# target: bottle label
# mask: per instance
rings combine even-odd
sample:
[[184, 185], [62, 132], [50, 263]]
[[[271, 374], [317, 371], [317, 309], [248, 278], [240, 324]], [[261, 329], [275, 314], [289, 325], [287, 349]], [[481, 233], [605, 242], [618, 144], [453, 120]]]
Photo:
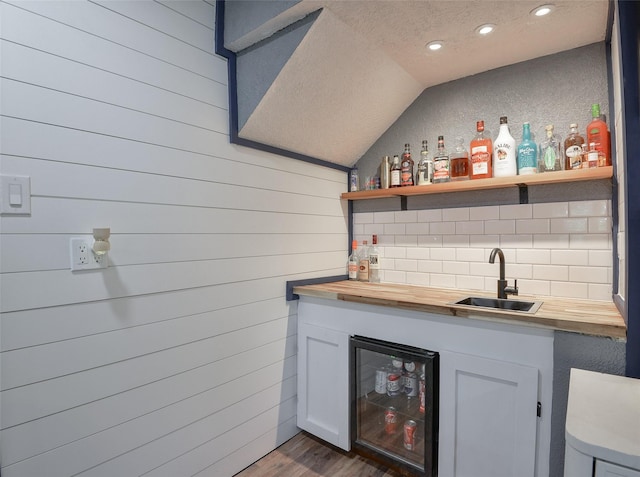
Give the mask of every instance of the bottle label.
[[537, 168], [537, 158], [536, 149], [529, 145], [519, 147], [518, 152], [518, 167], [520, 170], [525, 169], [533, 169]]
[[350, 279], [354, 280], [358, 278], [358, 263], [356, 262], [350, 261], [348, 264], [348, 271], [349, 279]]
[[450, 166], [448, 158], [438, 159], [436, 158], [434, 161], [434, 168], [433, 177], [435, 182], [440, 181], [448, 179], [450, 177], [449, 164]]
[[401, 177], [400, 170], [392, 170], [391, 173], [391, 186], [400, 186], [401, 182]]
[[404, 167], [404, 164], [401, 173], [401, 185], [404, 186], [409, 186], [414, 185], [413, 182], [413, 172], [410, 167]]
[[369, 259], [369, 270], [378, 270], [380, 269], [379, 256], [376, 254], [370, 254]]
[[489, 172], [488, 168], [490, 157], [487, 146], [485, 144], [480, 146], [476, 146], [471, 148], [471, 157], [472, 175], [485, 175]]
[[358, 280], [363, 281], [368, 281], [369, 279], [369, 260], [367, 259], [363, 259], [361, 260], [360, 260], [357, 274]]
[[582, 149], [579, 145], [574, 145], [567, 148], [565, 152], [566, 156], [568, 159], [571, 169], [578, 169], [582, 167]]

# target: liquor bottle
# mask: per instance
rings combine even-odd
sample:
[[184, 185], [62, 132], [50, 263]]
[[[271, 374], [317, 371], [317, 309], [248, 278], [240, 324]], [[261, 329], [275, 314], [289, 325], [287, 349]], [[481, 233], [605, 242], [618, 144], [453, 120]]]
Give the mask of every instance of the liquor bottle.
[[471, 162], [471, 169], [470, 173], [471, 179], [492, 178], [492, 157], [493, 145], [491, 139], [485, 136], [484, 121], [477, 121], [476, 126], [477, 131], [476, 135], [470, 144]]
[[389, 156], [384, 156], [380, 168], [380, 189], [388, 189], [390, 186], [390, 165]]
[[467, 180], [469, 179], [469, 156], [464, 144], [464, 139], [461, 137], [456, 137], [456, 146], [450, 157], [450, 175], [452, 181]]
[[380, 283], [380, 259], [379, 252], [377, 246], [377, 235], [372, 235], [372, 245], [369, 250], [369, 281], [373, 283]]
[[599, 161], [599, 166], [610, 166], [611, 164], [610, 145], [609, 132], [606, 124], [600, 116], [600, 108], [599, 104], [592, 104], [592, 120], [587, 127], [587, 135], [586, 140], [588, 144], [595, 143], [595, 149], [605, 157]]
[[358, 281], [369, 281], [369, 257], [368, 242], [364, 239], [362, 249], [359, 253], [359, 263], [357, 277]]
[[564, 142], [565, 162], [565, 170], [578, 169], [582, 168], [582, 164], [584, 160], [582, 148], [585, 143], [585, 139], [578, 133], [578, 127], [576, 123], [572, 123], [570, 126], [570, 131]]
[[353, 168], [350, 172], [350, 192], [355, 192], [359, 190], [359, 179], [358, 170], [357, 168]]
[[532, 174], [537, 173], [537, 144], [531, 139], [530, 124], [526, 121], [523, 125], [522, 141], [518, 147], [517, 152], [518, 174], [521, 175]]
[[420, 154], [421, 158], [418, 164], [418, 168], [416, 180], [417, 185], [429, 185], [432, 183], [433, 167], [433, 163], [429, 155], [428, 148], [428, 144], [427, 140], [422, 140], [422, 149]]
[[516, 145], [515, 140], [510, 133], [506, 115], [500, 118], [500, 127], [498, 135], [494, 143], [493, 168], [493, 177], [499, 177], [517, 176]]
[[352, 251], [348, 258], [348, 272], [349, 280], [357, 280], [358, 277], [359, 259], [357, 248], [357, 240], [352, 240]]
[[410, 148], [410, 144], [405, 144], [401, 162], [401, 186], [414, 186], [414, 162], [411, 156]]
[[390, 187], [401, 187], [401, 169], [400, 160], [398, 155], [394, 155], [393, 162], [390, 169]]
[[433, 159], [434, 168], [433, 177], [433, 183], [441, 183], [450, 181], [450, 157], [445, 149], [443, 136], [438, 136], [438, 151]]
[[538, 172], [546, 172], [563, 170], [564, 164], [560, 138], [554, 134], [554, 126], [552, 125], [545, 126], [546, 136], [543, 141], [541, 141], [539, 149], [538, 168]]

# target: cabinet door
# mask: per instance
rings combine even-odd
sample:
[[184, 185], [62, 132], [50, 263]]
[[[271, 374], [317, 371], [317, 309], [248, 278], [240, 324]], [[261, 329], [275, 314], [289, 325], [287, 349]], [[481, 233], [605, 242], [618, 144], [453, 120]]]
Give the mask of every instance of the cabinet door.
[[640, 471], [616, 465], [610, 463], [597, 460], [596, 465], [595, 477], [640, 477]]
[[324, 440], [345, 450], [350, 450], [349, 427], [349, 380], [348, 376], [349, 356], [349, 334], [301, 323], [300, 322], [298, 330], [298, 396], [297, 423], [299, 427]]
[[538, 369], [517, 364], [444, 351], [441, 355], [440, 400], [440, 428], [439, 475], [449, 477], [534, 477], [535, 469], [537, 430]]

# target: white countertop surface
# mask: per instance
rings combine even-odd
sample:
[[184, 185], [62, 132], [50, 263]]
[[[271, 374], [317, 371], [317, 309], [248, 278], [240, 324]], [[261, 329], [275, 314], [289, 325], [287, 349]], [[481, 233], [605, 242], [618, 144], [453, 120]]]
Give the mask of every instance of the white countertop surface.
[[566, 442], [578, 451], [596, 458], [640, 470], [640, 380], [621, 376], [611, 375], [576, 369], [571, 370], [566, 423]]

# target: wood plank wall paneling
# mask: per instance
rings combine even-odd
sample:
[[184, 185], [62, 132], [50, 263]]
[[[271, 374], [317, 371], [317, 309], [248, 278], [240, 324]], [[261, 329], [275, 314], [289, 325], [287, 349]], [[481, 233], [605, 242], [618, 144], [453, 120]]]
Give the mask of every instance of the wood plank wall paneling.
[[[338, 198], [347, 183], [345, 173], [229, 144], [226, 61], [213, 53], [215, 3], [201, 0], [36, 2], [0, 1], [2, 64], [0, 87], [3, 100], [0, 118], [0, 172], [31, 176], [32, 215], [0, 217], [0, 363], [1, 463], [3, 476], [47, 475], [52, 476], [175, 475], [231, 476], [295, 434], [296, 306], [284, 300], [285, 281], [343, 273], [347, 238], [346, 209]], [[76, 272], [69, 271], [69, 238], [90, 235], [92, 227], [112, 228], [109, 270]]]

